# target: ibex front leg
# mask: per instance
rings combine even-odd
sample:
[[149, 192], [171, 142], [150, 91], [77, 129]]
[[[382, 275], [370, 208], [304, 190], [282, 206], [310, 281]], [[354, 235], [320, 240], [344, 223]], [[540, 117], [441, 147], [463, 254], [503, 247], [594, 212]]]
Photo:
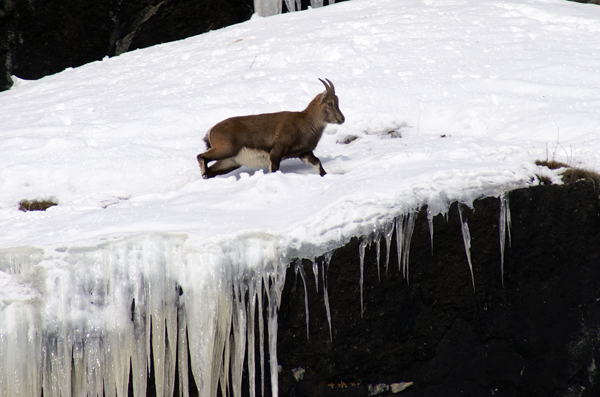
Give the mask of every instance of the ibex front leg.
[[322, 166], [321, 161], [314, 155], [312, 151], [311, 151], [299, 157], [305, 164], [309, 164], [311, 165], [319, 172], [320, 176], [322, 176], [326, 175], [326, 173]]
[[285, 152], [285, 148], [281, 145], [275, 145], [271, 150], [269, 153], [270, 161], [270, 172], [275, 172], [279, 170], [280, 164]]

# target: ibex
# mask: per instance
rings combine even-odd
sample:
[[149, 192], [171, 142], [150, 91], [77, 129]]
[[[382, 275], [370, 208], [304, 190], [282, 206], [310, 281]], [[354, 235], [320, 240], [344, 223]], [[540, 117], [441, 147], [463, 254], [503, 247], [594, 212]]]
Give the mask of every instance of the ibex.
[[[282, 159], [299, 158], [305, 163], [314, 166], [322, 177], [326, 174], [320, 160], [312, 153], [321, 137], [327, 123], [343, 124], [345, 119], [338, 106], [338, 101], [333, 84], [327, 78], [325, 82], [319, 79], [325, 86], [326, 90], [311, 101], [305, 110], [298, 112], [283, 111], [281, 112], [229, 118], [217, 124], [209, 130], [204, 139], [208, 150], [197, 156], [203, 178], [206, 179], [233, 171], [243, 165], [252, 168], [269, 168], [270, 172], [278, 171]], [[207, 168], [207, 163], [212, 161], [216, 162]]]

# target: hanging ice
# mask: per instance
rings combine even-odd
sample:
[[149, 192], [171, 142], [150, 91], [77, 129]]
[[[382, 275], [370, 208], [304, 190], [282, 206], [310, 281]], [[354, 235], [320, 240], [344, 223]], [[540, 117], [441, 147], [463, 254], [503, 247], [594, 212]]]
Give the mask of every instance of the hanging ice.
[[[189, 396], [189, 382], [192, 375], [201, 395], [215, 397], [219, 388], [230, 396], [242, 396], [242, 375], [246, 367], [251, 397], [265, 394], [266, 376], [270, 376], [271, 394], [278, 394], [277, 336], [278, 312], [289, 260], [280, 253], [282, 244], [266, 233], [211, 244], [196, 242], [187, 235], [149, 233], [86, 247], [61, 247], [53, 249], [16, 248], [0, 250], [0, 395], [13, 395], [12, 390], [22, 391], [22, 395], [60, 396], [85, 395], [126, 396], [131, 373], [134, 396], [146, 396], [150, 368], [154, 371], [157, 395], [172, 395], [177, 379], [181, 396]], [[384, 226], [376, 223], [359, 245], [361, 306], [363, 312], [364, 264], [366, 247], [382, 237], [386, 239], [386, 271], [389, 263], [392, 236], [395, 227], [399, 269], [408, 282], [410, 245], [418, 211], [406, 211]], [[323, 296], [329, 331], [332, 340], [332, 320], [329, 299], [328, 273], [332, 252], [313, 262], [312, 268], [318, 293], [319, 273], [323, 284]], [[503, 271], [503, 250], [506, 232], [510, 238], [510, 212], [507, 194], [500, 197], [500, 239]], [[460, 203], [458, 208], [466, 254], [475, 288], [470, 252], [471, 240], [467, 221]], [[300, 273], [307, 298], [306, 273], [298, 261], [295, 272]], [[7, 290], [19, 292], [6, 300], [2, 292]], [[309, 335], [309, 311], [306, 297], [307, 339]], [[378, 267], [382, 247], [376, 246]], [[268, 350], [269, 369], [265, 370]]]
[[500, 197], [500, 208], [499, 225], [500, 241], [501, 263], [501, 271], [502, 285], [504, 288], [504, 259], [505, 243], [506, 235], [508, 232], [509, 246], [511, 243], [511, 234], [510, 236], [511, 219], [508, 192], [501, 194]]
[[254, 0], [254, 9], [256, 14], [263, 17], [271, 16], [281, 14], [282, 10], [282, 0]]
[[361, 310], [361, 318], [364, 312], [363, 297], [364, 274], [364, 263], [365, 249], [367, 244], [368, 244], [367, 240], [364, 239], [360, 241], [359, 248], [359, 261], [360, 271], [359, 286], [360, 290]]
[[304, 288], [305, 304], [306, 327], [307, 340], [308, 338], [309, 340], [309, 313], [308, 296], [308, 292], [306, 282], [306, 277], [304, 269], [301, 260], [298, 260], [295, 267], [296, 271], [296, 274], [300, 273], [303, 283]]
[[399, 269], [402, 273], [404, 278], [405, 278], [409, 284], [409, 264], [410, 244], [418, 211], [409, 212], [405, 215], [399, 215], [396, 219], [396, 230], [397, 252]]
[[319, 271], [318, 270], [318, 265], [316, 261], [314, 261], [313, 264], [313, 272], [315, 279], [316, 290], [318, 293], [319, 288], [319, 284], [318, 275]]
[[288, 11], [291, 12], [297, 11], [301, 10], [301, 0], [285, 0], [285, 3]]
[[[268, 337], [272, 393], [277, 396], [277, 316], [287, 266], [275, 249], [276, 243], [268, 236], [251, 236], [231, 244], [209, 246], [196, 244], [185, 236], [153, 233], [107, 242], [98, 246], [50, 249], [46, 251], [25, 248], [0, 250], [0, 285], [3, 291], [12, 291], [10, 300], [0, 298], [0, 395], [35, 395], [54, 396], [88, 395], [127, 396], [131, 369], [134, 396], [146, 396], [149, 368], [154, 370], [156, 395], [173, 395], [176, 376], [180, 381], [180, 395], [189, 395], [189, 363], [200, 395], [216, 396], [218, 388], [231, 391], [233, 396], [242, 396], [242, 375], [246, 354], [251, 396], [255, 396], [255, 320], [259, 320], [261, 395], [264, 388], [264, 339]], [[267, 293], [268, 335], [264, 334], [262, 292]]]
[[[324, 4], [324, 0], [311, 0], [311, 7], [315, 8], [322, 7]], [[335, 0], [329, 0], [328, 3], [330, 5], [335, 3]]]
[[326, 313], [329, 326], [330, 336], [330, 340], [332, 340], [332, 325], [330, 307], [329, 303], [328, 290], [327, 275], [332, 255], [332, 252], [326, 254], [321, 264], [321, 270], [323, 281], [324, 302], [325, 302]]
[[473, 289], [475, 292], [475, 287], [473, 270], [470, 252], [471, 244], [471, 238], [467, 220], [463, 220], [462, 207], [461, 203], [459, 201], [457, 204], [458, 209], [462, 232], [464, 245], [469, 267], [471, 273]]
[[386, 271], [386, 275], [388, 272], [388, 268], [390, 256], [391, 244], [394, 228], [395, 223], [394, 222], [390, 222], [386, 227], [384, 233], [386, 244], [386, 266], [385, 264]]
[[[288, 11], [292, 12], [295, 11], [299, 11], [301, 8], [301, 0], [258, 0], [254, 0], [254, 7], [255, 13], [263, 17], [281, 14], [282, 10], [283, 1], [285, 1], [286, 6]], [[324, 6], [324, 0], [311, 0], [311, 8], [318, 8]], [[329, 0], [328, 3], [330, 5], [335, 3], [335, 0]]]
[[431, 251], [433, 255], [433, 238], [434, 234], [433, 223], [433, 219], [434, 215], [432, 211], [430, 206], [428, 206], [427, 209], [427, 216], [429, 229], [430, 235], [431, 247]]
[[381, 242], [380, 240], [381, 238], [378, 233], [375, 238], [376, 250], [376, 262], [377, 266], [378, 278], [379, 282], [381, 280], [380, 269], [380, 264], [381, 246]]

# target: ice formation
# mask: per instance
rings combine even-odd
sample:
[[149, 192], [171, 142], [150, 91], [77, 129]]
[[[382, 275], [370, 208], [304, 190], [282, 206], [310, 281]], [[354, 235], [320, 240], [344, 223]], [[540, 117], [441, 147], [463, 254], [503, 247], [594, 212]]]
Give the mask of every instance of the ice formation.
[[308, 293], [306, 281], [306, 275], [301, 261], [297, 261], [295, 269], [296, 269], [296, 274], [300, 273], [303, 283], [305, 300], [305, 304], [306, 326], [306, 331], [307, 339], [309, 339], [309, 312], [308, 297]]
[[365, 249], [368, 243], [366, 240], [362, 240], [359, 245], [359, 263], [360, 271], [359, 286], [360, 290], [361, 310], [361, 317], [364, 312], [363, 297], [364, 274], [364, 265]]
[[[272, 393], [277, 396], [277, 314], [287, 267], [273, 249], [273, 242], [259, 236], [240, 245], [225, 247], [200, 247], [185, 236], [152, 233], [104, 243], [98, 246], [58, 249], [46, 252], [29, 249], [0, 251], [0, 266], [3, 273], [14, 276], [23, 291], [21, 300], [1, 301], [0, 326], [0, 395], [40, 396], [43, 386], [44, 396], [95, 395], [126, 396], [131, 370], [135, 396], [145, 396], [150, 368], [154, 370], [157, 395], [173, 395], [175, 378], [179, 376], [181, 395], [188, 395], [188, 359], [200, 395], [216, 396], [219, 386], [234, 396], [241, 395], [243, 364], [247, 350], [249, 377], [253, 386], [256, 372], [254, 344], [256, 319], [259, 327], [261, 384], [264, 389], [264, 339], [268, 340]], [[263, 291], [267, 299], [267, 335], [263, 323]], [[180, 371], [175, 373], [177, 359]]]
[[461, 203], [458, 203], [458, 209], [461, 226], [461, 228], [465, 250], [470, 271], [471, 274], [473, 290], [475, 290], [475, 286], [473, 269], [470, 250], [471, 246], [471, 238], [467, 219], [463, 217], [463, 211]]
[[500, 203], [499, 229], [500, 239], [501, 267], [502, 284], [504, 287], [504, 254], [505, 250], [506, 234], [508, 234], [509, 246], [511, 242], [510, 226], [511, 228], [511, 219], [508, 193], [504, 193], [499, 197]]
[[[135, 396], [145, 396], [151, 367], [154, 371], [157, 395], [172, 395], [177, 380], [181, 396], [189, 395], [189, 377], [193, 376], [201, 395], [216, 396], [220, 387], [232, 396], [242, 396], [242, 376], [246, 356], [251, 396], [263, 395], [265, 386], [265, 376], [269, 373], [272, 395], [278, 395], [277, 335], [277, 315], [289, 260], [276, 239], [266, 234], [250, 235], [239, 241], [211, 245], [199, 244], [185, 234], [148, 233], [126, 238], [107, 241], [97, 246], [60, 248], [44, 250], [29, 248], [0, 250], [0, 271], [15, 278], [0, 281], [15, 283], [22, 289], [21, 300], [1, 301], [0, 322], [0, 395], [10, 395], [9, 390], [20, 390], [22, 395], [40, 395], [43, 387], [45, 396], [90, 395], [123, 396], [127, 394], [131, 371]], [[381, 224], [376, 222], [359, 242], [361, 307], [363, 313], [364, 260], [366, 247], [375, 243], [378, 269], [383, 238], [386, 245], [386, 271], [389, 262], [392, 237], [395, 229], [399, 269], [408, 284], [410, 245], [418, 209], [398, 214], [393, 221]], [[318, 293], [320, 273], [327, 319], [332, 339], [332, 324], [327, 277], [333, 250], [313, 259], [312, 267]], [[503, 254], [505, 235], [510, 227], [510, 212], [507, 193], [500, 196], [500, 247]], [[467, 221], [463, 216], [463, 203], [458, 208], [463, 238], [474, 287], [473, 269], [470, 259], [470, 236]], [[309, 339], [309, 313], [306, 272], [298, 259], [294, 269], [303, 282], [305, 295], [306, 335]], [[266, 357], [265, 340], [269, 359], [269, 371], [265, 367]], [[266, 330], [262, 313], [266, 313]]]
[[330, 340], [333, 340], [332, 333], [332, 324], [330, 307], [329, 300], [327, 279], [327, 275], [332, 255], [332, 252], [328, 252], [321, 261], [321, 272], [323, 280], [323, 286], [324, 300], [329, 328], [330, 334]]
[[410, 245], [418, 210], [415, 211], [396, 217], [396, 238], [397, 242], [398, 264], [403, 276], [409, 284], [409, 261]]
[[[292, 12], [301, 10], [301, 2], [300, 0], [254, 0], [254, 9], [257, 14], [264, 17], [274, 15], [281, 14], [282, 10], [282, 5], [283, 1], [285, 1], [286, 6], [288, 11]], [[311, 0], [311, 8], [318, 8], [324, 6], [324, 0]], [[334, 4], [336, 0], [329, 0], [329, 4]]]

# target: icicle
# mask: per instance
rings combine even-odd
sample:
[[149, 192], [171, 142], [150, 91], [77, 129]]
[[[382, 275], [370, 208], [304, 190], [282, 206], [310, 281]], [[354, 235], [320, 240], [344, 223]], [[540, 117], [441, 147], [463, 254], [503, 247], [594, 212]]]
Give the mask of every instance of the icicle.
[[409, 262], [410, 246], [415, 224], [416, 219], [418, 212], [414, 212], [410, 213], [409, 212], [406, 226], [406, 230], [404, 233], [404, 242], [405, 246], [403, 248], [403, 267], [405, 270], [405, 276], [408, 284], [409, 282]]
[[405, 215], [401, 215], [396, 218], [396, 231], [397, 251], [399, 268], [402, 272], [403, 276], [409, 284], [409, 258], [411, 241], [416, 219], [418, 212], [414, 211]]
[[264, 342], [264, 330], [263, 307], [262, 293], [263, 294], [262, 280], [259, 280], [257, 291], [258, 299], [259, 336], [260, 363], [261, 373], [261, 395], [265, 395], [265, 370], [264, 372], [265, 365]]
[[[231, 387], [233, 391], [233, 397], [242, 397], [242, 379], [244, 359], [246, 350], [247, 316], [245, 296], [246, 297], [247, 288], [239, 279], [234, 286], [234, 292], [233, 323], [231, 339], [231, 378]], [[226, 377], [222, 384], [222, 390], [226, 389], [223, 385], [228, 384]], [[224, 366], [225, 374], [229, 373], [228, 366]]]
[[375, 242], [376, 246], [376, 259], [378, 276], [378, 280], [379, 282], [381, 281], [380, 272], [380, 265], [381, 245], [381, 240], [379, 235], [377, 235], [376, 238]]
[[254, 0], [254, 9], [257, 14], [264, 17], [274, 15], [281, 14], [282, 10], [282, 0]]
[[323, 282], [324, 300], [326, 311], [327, 318], [329, 326], [330, 335], [330, 339], [332, 342], [332, 326], [330, 308], [328, 295], [327, 284], [327, 274], [331, 258], [331, 253], [326, 254], [324, 259], [321, 263], [321, 267]]
[[42, 375], [40, 371], [42, 364], [42, 336], [40, 331], [42, 320], [37, 314], [35, 306], [22, 302], [10, 304], [0, 312], [0, 395], [5, 396], [18, 391], [24, 396], [41, 396], [42, 382]]
[[434, 234], [433, 221], [433, 215], [431, 210], [429, 206], [428, 205], [427, 211], [427, 215], [429, 228], [431, 245], [431, 250], [433, 256], [433, 238]]
[[306, 323], [306, 327], [307, 339], [309, 339], [309, 313], [308, 296], [305, 272], [301, 260], [296, 261], [296, 265], [295, 269], [297, 274], [299, 272], [303, 281], [305, 300], [305, 309]]
[[269, 340], [270, 367], [271, 377], [271, 384], [272, 396], [278, 396], [278, 373], [277, 346], [278, 312], [280, 307], [282, 290], [285, 283], [286, 268], [288, 267], [282, 264], [276, 264], [274, 274], [271, 275], [270, 279], [271, 279], [268, 297], [269, 299], [268, 318]]
[[323, 0], [311, 0], [311, 7], [314, 8], [318, 8], [323, 6]]
[[393, 237], [394, 225], [395, 223], [392, 221], [386, 228], [385, 232], [386, 250], [386, 266], [385, 264], [386, 271], [386, 275], [388, 272], [388, 268], [390, 256], [391, 245], [392, 235]]
[[511, 245], [511, 233], [510, 235], [511, 219], [508, 192], [504, 192], [500, 197], [500, 213], [499, 226], [500, 240], [501, 262], [501, 271], [502, 285], [504, 288], [504, 259], [505, 243], [506, 233], [508, 233], [509, 241], [509, 245]]
[[475, 291], [474, 275], [473, 270], [470, 253], [471, 241], [470, 233], [467, 221], [465, 220], [463, 221], [462, 209], [462, 205], [459, 203], [457, 203], [461, 225], [462, 234], [467, 258], [470, 271], [471, 272], [473, 289]]
[[285, 0], [285, 2], [288, 12], [292, 12], [296, 11], [296, 7], [295, 0]]
[[179, 372], [178, 376], [179, 386], [179, 397], [189, 397], [189, 382], [188, 359], [187, 323], [185, 307], [183, 305], [179, 305], [178, 310], [178, 356]]
[[278, 326], [277, 319], [277, 307], [278, 305], [276, 296], [278, 292], [276, 285], [271, 285], [269, 295], [268, 325], [269, 335], [269, 359], [270, 363], [271, 385], [272, 396], [278, 396], [278, 371], [277, 348], [277, 330]]
[[229, 392], [228, 386], [230, 386], [229, 379], [229, 372], [231, 356], [231, 348], [234, 342], [234, 336], [230, 334], [229, 338], [226, 338], [224, 347], [223, 356], [223, 363], [219, 375], [219, 381], [221, 388], [221, 397], [227, 397], [228, 394], [231, 395], [231, 392]]
[[362, 318], [364, 312], [363, 299], [364, 272], [364, 264], [365, 248], [368, 243], [366, 239], [362, 239], [359, 245], [360, 270], [360, 274], [359, 285], [360, 289], [361, 309], [361, 316]]
[[312, 267], [314, 276], [315, 278], [316, 291], [318, 294], [319, 288], [319, 284], [318, 273], [319, 273], [317, 261], [315, 260], [313, 263]]
[[[255, 316], [258, 291], [259, 291], [256, 286], [256, 280], [252, 280], [249, 284], [249, 295], [247, 311], [248, 315], [247, 335], [248, 347], [248, 367], [249, 387], [250, 397], [256, 397], [256, 366], [255, 343]], [[260, 279], [260, 276], [256, 278]]]
[[404, 242], [404, 229], [405, 231], [404, 223], [405, 215], [403, 214], [397, 217], [395, 222], [396, 228], [396, 237], [397, 249], [398, 265], [399, 269], [403, 274], [404, 277], [406, 277], [405, 273], [402, 267], [402, 257]]

